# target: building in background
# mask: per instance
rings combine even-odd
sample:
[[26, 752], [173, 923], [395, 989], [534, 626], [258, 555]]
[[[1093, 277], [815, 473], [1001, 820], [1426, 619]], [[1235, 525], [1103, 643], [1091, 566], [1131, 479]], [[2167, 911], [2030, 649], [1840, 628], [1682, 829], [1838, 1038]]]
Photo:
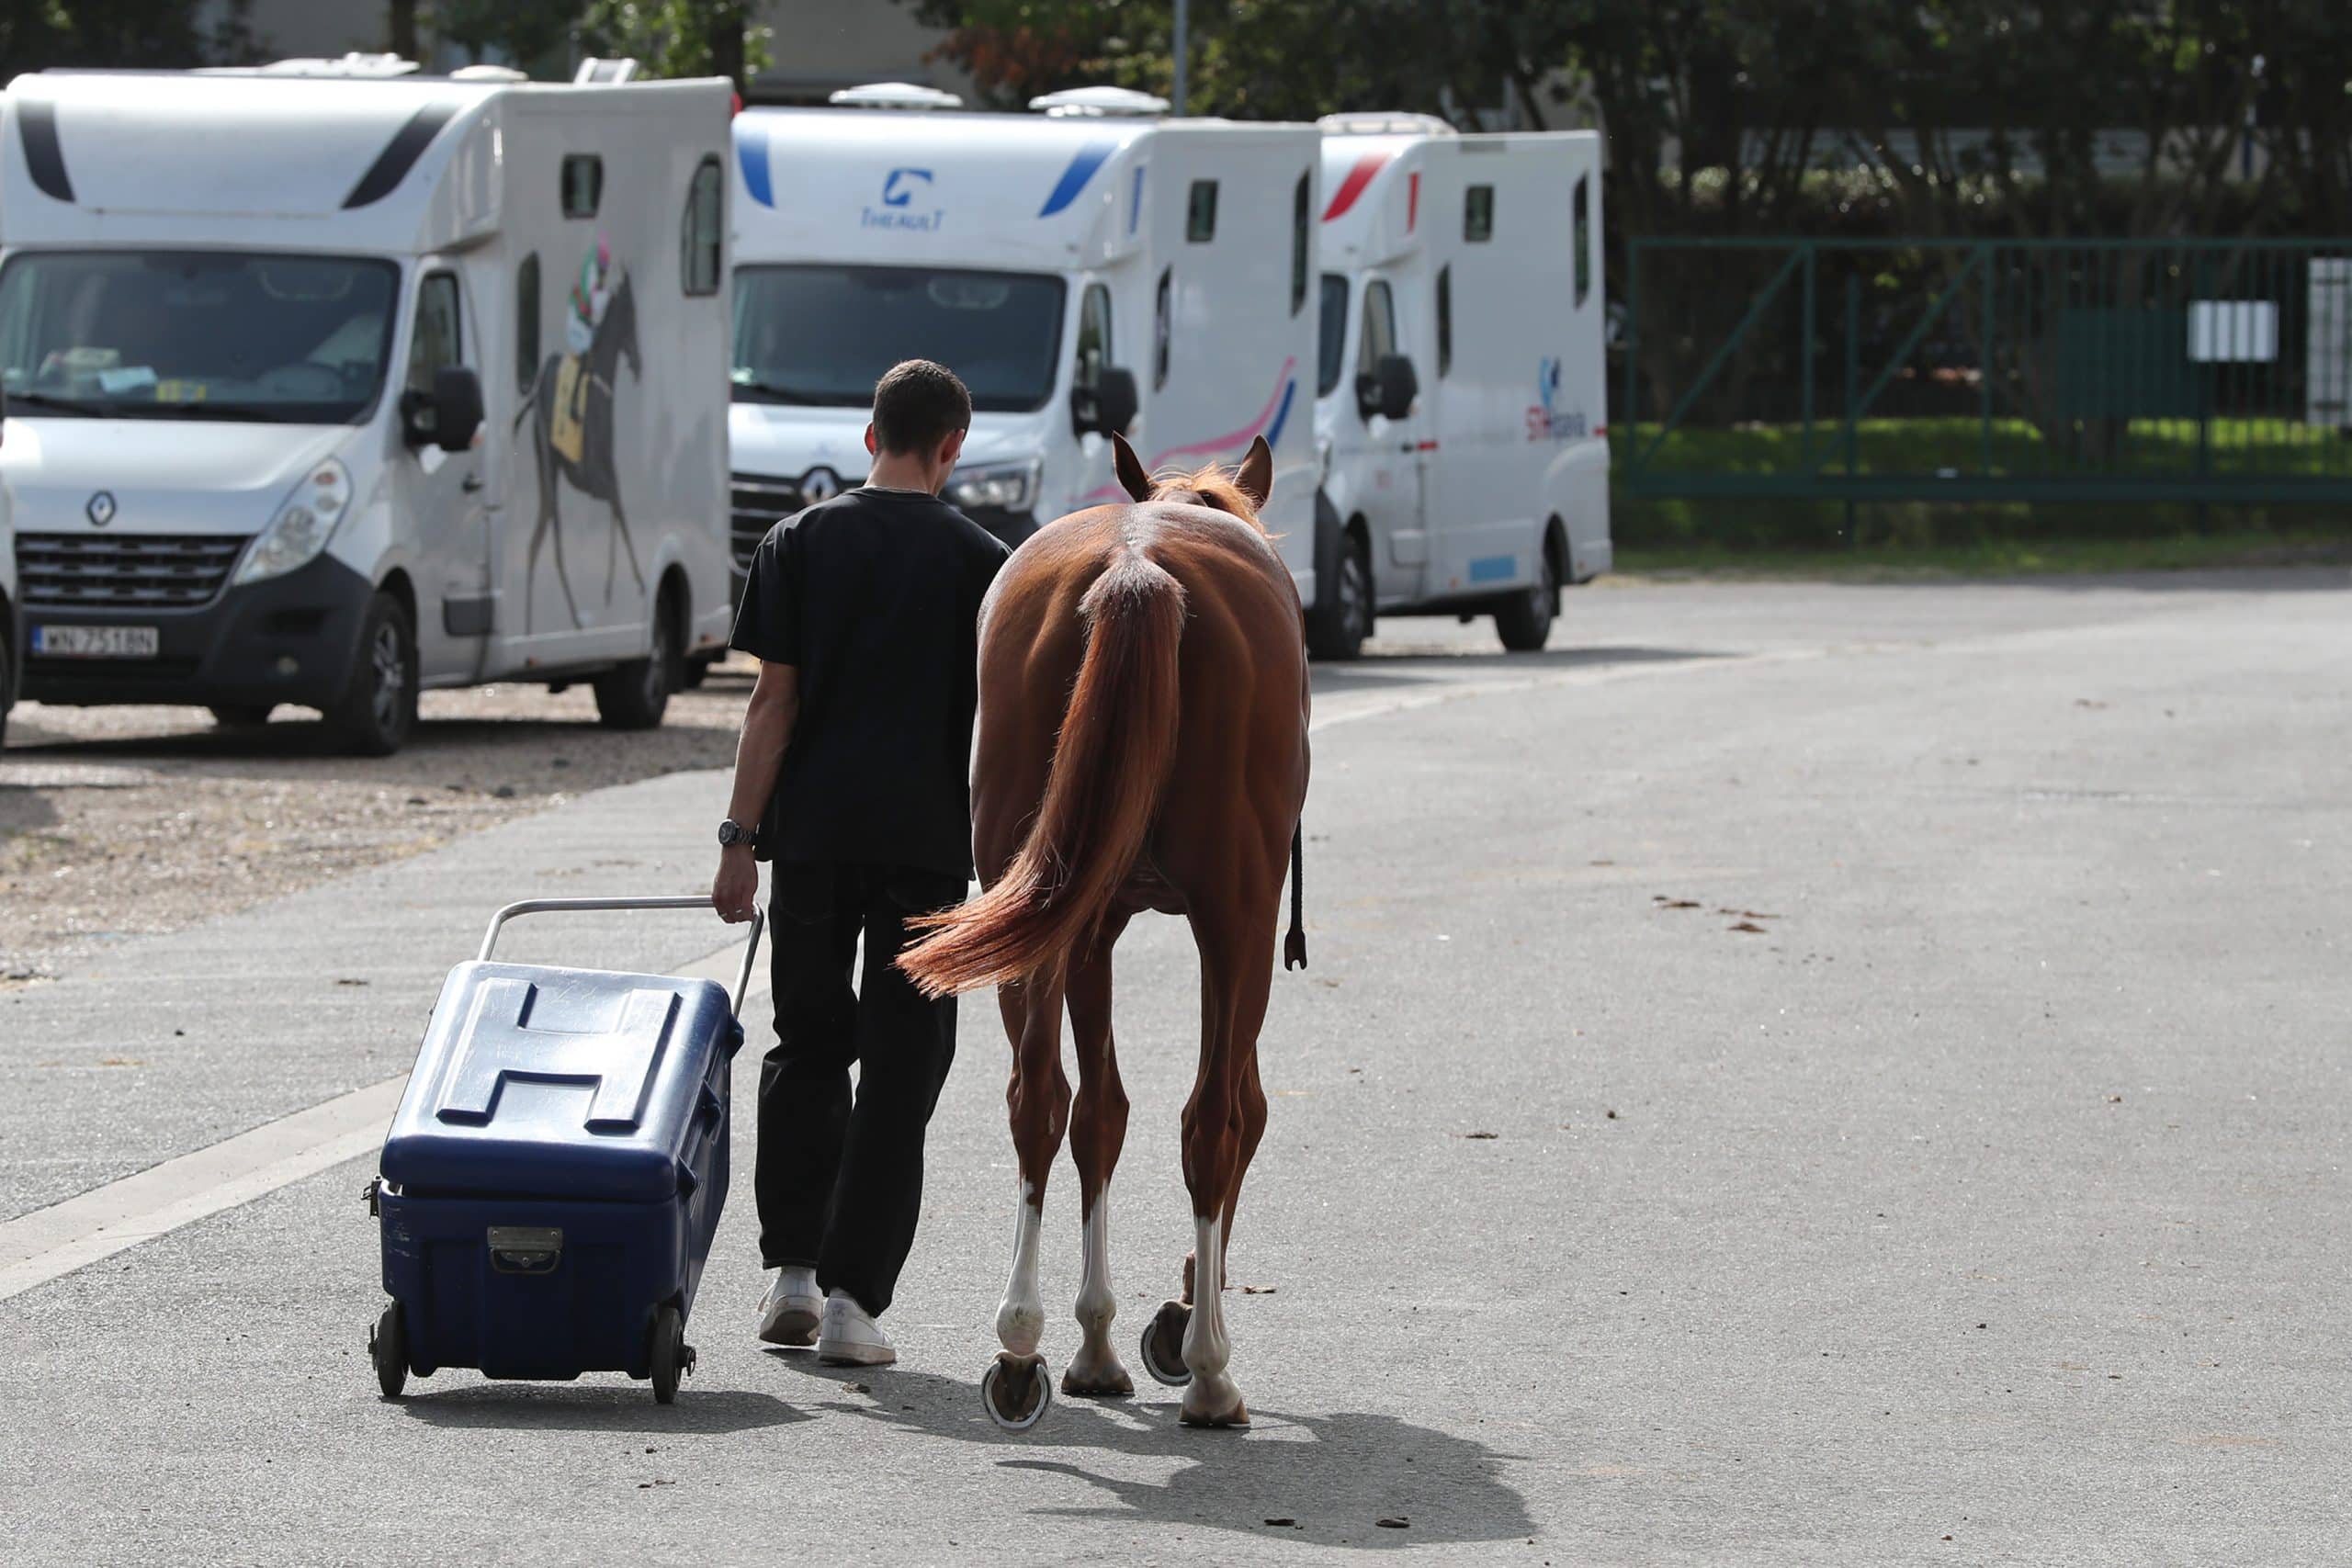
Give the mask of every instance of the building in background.
[[[909, 7], [883, 0], [765, 0], [756, 18], [772, 29], [770, 66], [755, 74], [747, 96], [753, 102], [786, 104], [820, 103], [841, 87], [880, 81], [905, 81], [971, 96], [970, 79], [950, 62], [930, 60], [943, 33], [918, 21]], [[338, 56], [352, 51], [373, 51], [389, 48], [389, 7], [384, 0], [248, 0], [242, 7], [228, 0], [201, 0], [199, 17], [205, 32], [241, 19], [256, 56], [266, 59]], [[474, 55], [434, 35], [431, 0], [422, 0], [418, 25], [426, 68], [444, 71], [474, 62]], [[574, 57], [527, 62], [539, 75], [567, 75]]]

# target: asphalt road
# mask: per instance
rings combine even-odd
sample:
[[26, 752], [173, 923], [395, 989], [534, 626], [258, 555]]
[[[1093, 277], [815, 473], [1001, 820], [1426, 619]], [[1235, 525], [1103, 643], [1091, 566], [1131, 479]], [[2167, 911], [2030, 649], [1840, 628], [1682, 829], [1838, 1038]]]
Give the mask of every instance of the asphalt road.
[[[518, 1386], [447, 1372], [380, 1403], [363, 1350], [380, 1298], [361, 1158], [338, 1165], [2, 1301], [7, 1561], [47, 1563], [1340, 1562], [1364, 1551], [1531, 1563], [2317, 1562], [2347, 1556], [2347, 1031], [2352, 581], [2335, 571], [2003, 586], [1671, 585], [1577, 592], [1548, 655], [1505, 659], [1473, 627], [1400, 622], [1363, 664], [1321, 671], [1306, 872], [1313, 968], [1278, 981], [1261, 1049], [1273, 1120], [1243, 1197], [1228, 1314], [1251, 1432], [1182, 1431], [1167, 1390], [1117, 1404], [1061, 1403], [1028, 1435], [996, 1432], [976, 1397], [1007, 1261], [1013, 1183], [994, 1010], [966, 1003], [961, 1060], [935, 1122], [927, 1219], [890, 1321], [900, 1367], [840, 1374], [756, 1346], [749, 1179], [740, 1179], [691, 1326], [702, 1365], [671, 1409], [621, 1378]], [[146, 939], [0, 1001], [0, 1220], [12, 1220], [398, 1072], [442, 973], [511, 892], [693, 885], [722, 785], [701, 773], [628, 786], [176, 936]], [[1174, 1137], [1197, 1039], [1194, 965], [1179, 925], [1140, 923], [1119, 954], [1121, 1055], [1136, 1112], [1113, 1205], [1118, 1339], [1132, 1345], [1190, 1241]], [[666, 968], [718, 945], [718, 928], [690, 921], [532, 933], [523, 951]], [[1047, 1201], [1048, 1360], [1075, 1347], [1076, 1186], [1066, 1162]]]

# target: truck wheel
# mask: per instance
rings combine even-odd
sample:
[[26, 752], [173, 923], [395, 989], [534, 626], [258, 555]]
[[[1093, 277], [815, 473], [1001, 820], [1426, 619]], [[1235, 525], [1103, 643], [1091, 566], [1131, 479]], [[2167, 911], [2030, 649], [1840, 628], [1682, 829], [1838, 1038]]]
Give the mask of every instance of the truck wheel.
[[594, 692], [601, 723], [606, 728], [623, 730], [649, 729], [661, 725], [671, 694], [680, 685], [682, 659], [673, 596], [666, 593], [658, 596], [650, 653], [647, 658], [622, 664], [594, 679]]
[[1363, 642], [1371, 635], [1374, 622], [1374, 603], [1370, 566], [1363, 541], [1351, 536], [1343, 538], [1329, 593], [1320, 593], [1307, 619], [1309, 652], [1317, 660], [1346, 660], [1359, 657]]
[[417, 711], [419, 677], [414, 632], [408, 613], [395, 595], [379, 591], [364, 615], [356, 660], [342, 696], [326, 712], [327, 726], [341, 750], [361, 756], [389, 756], [401, 749], [413, 727]]
[[1559, 588], [1549, 551], [1544, 554], [1539, 584], [1516, 594], [1495, 613], [1497, 630], [1505, 648], [1513, 652], [1539, 651], [1544, 648], [1556, 614]]

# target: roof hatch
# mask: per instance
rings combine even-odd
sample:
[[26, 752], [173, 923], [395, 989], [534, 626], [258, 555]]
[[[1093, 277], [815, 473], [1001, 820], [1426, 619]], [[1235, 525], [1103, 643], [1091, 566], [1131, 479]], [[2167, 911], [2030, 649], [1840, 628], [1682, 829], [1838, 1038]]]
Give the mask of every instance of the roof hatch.
[[1170, 108], [1169, 100], [1135, 90], [1107, 85], [1096, 85], [1059, 91], [1030, 99], [1028, 108], [1058, 118], [1146, 118], [1165, 115]]
[[960, 108], [963, 101], [958, 95], [914, 84], [893, 82], [865, 85], [840, 90], [830, 95], [828, 102], [838, 107], [905, 110], [934, 110]]

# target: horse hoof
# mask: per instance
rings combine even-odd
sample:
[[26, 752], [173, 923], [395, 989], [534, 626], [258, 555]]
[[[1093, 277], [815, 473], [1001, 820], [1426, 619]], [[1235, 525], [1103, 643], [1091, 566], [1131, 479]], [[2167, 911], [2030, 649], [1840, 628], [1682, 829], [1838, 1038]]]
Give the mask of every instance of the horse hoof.
[[1141, 1342], [1141, 1358], [1147, 1373], [1164, 1386], [1183, 1387], [1192, 1381], [1192, 1374], [1182, 1359], [1182, 1348], [1192, 1309], [1182, 1302], [1166, 1301], [1144, 1330]]
[[1106, 1348], [1099, 1359], [1090, 1358], [1084, 1352], [1066, 1370], [1061, 1381], [1061, 1391], [1065, 1395], [1102, 1398], [1127, 1397], [1135, 1393], [1132, 1376]]
[[1221, 1374], [1213, 1379], [1199, 1380], [1189, 1387], [1180, 1410], [1180, 1424], [1203, 1428], [1246, 1428], [1250, 1425], [1249, 1415], [1235, 1385]]
[[1037, 1423], [1050, 1404], [1051, 1390], [1042, 1355], [1016, 1356], [1008, 1351], [1000, 1352], [983, 1375], [980, 1391], [983, 1404], [991, 1420], [1000, 1427], [1011, 1431], [1027, 1430]]

